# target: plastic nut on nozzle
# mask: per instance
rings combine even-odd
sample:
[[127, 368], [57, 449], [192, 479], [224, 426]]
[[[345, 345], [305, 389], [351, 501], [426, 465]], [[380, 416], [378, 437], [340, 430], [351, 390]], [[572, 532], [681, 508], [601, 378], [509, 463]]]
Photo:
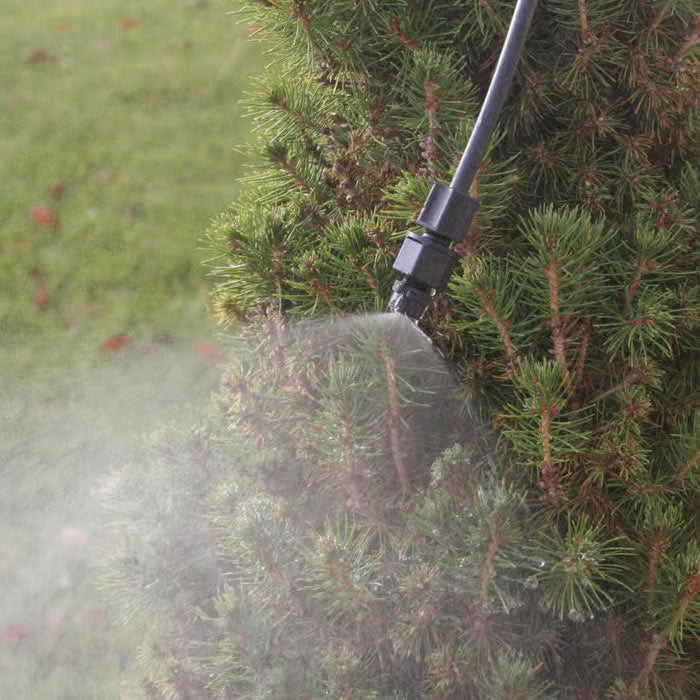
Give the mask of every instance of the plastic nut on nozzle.
[[409, 231], [392, 268], [403, 277], [394, 284], [389, 307], [391, 311], [403, 314], [414, 320], [419, 320], [430, 302], [433, 290], [441, 290], [446, 284], [453, 269], [456, 256], [449, 248], [449, 241], [437, 236], [433, 236], [428, 232], [421, 235]]
[[429, 232], [457, 243], [463, 241], [478, 207], [478, 201], [471, 197], [451, 187], [438, 183], [434, 183], [422, 210], [417, 220], [418, 224], [422, 226]]
[[446, 286], [455, 264], [456, 256], [449, 246], [454, 242], [459, 242], [464, 239], [479, 203], [469, 196], [442, 184], [435, 183], [417, 220], [426, 230], [423, 234], [408, 232], [392, 268], [403, 277], [394, 284], [389, 309], [417, 320], [421, 317], [432, 297], [431, 290], [441, 291]]
[[440, 290], [445, 286], [454, 266], [455, 254], [449, 249], [449, 241], [433, 235], [429, 232], [421, 234], [408, 232], [393, 266], [394, 271], [413, 280], [415, 285], [419, 288], [429, 288]]
[[392, 290], [393, 292], [389, 304], [389, 310], [406, 316], [415, 321], [418, 321], [427, 307], [431, 299], [431, 295], [430, 290], [420, 289], [412, 285], [410, 281], [405, 279], [395, 281]]

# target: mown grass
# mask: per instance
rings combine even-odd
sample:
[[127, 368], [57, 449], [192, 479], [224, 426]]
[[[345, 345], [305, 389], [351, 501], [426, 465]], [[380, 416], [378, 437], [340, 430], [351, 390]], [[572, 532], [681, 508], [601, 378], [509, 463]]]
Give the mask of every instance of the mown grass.
[[237, 26], [227, 0], [4, 0], [0, 36], [0, 475], [0, 591], [0, 697], [21, 700], [136, 698], [139, 692], [128, 682], [139, 640], [125, 637], [93, 583], [95, 561], [92, 494], [98, 477], [122, 459], [139, 459], [138, 432], [153, 429], [195, 395], [205, 394], [218, 370], [211, 368], [212, 346], [195, 344], [212, 337], [203, 234], [209, 222], [235, 198], [244, 162], [234, 146], [247, 142], [250, 128], [239, 102], [243, 90], [265, 62], [260, 46], [246, 40], [246, 27]]
[[[138, 338], [163, 333], [198, 333], [208, 326], [207, 287], [200, 241], [207, 222], [235, 198], [242, 161], [232, 146], [245, 142], [251, 125], [241, 115], [240, 94], [263, 63], [259, 47], [245, 39], [245, 27], [236, 26], [228, 0], [153, 0], [149, 3], [119, 0], [5, 0], [0, 28], [0, 286], [0, 358], [4, 367], [29, 368], [49, 356], [70, 355], [79, 347], [95, 349], [110, 335], [126, 332]], [[57, 226], [35, 221], [38, 205], [48, 206], [58, 219]]]

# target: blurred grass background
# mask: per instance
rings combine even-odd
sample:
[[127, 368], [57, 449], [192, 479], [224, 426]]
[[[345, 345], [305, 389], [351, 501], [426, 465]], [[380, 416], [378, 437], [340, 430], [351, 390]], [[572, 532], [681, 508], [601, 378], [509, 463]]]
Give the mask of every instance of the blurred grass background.
[[123, 459], [139, 459], [137, 433], [153, 429], [196, 394], [206, 394], [218, 375], [213, 323], [209, 316], [203, 235], [208, 223], [235, 198], [244, 162], [233, 147], [247, 142], [250, 128], [238, 103], [251, 78], [267, 63], [260, 45], [247, 40], [246, 26], [237, 25], [229, 0], [4, 0], [0, 36], [0, 525], [0, 698], [11, 700], [70, 700], [142, 697], [127, 681], [138, 640], [125, 639], [92, 583], [92, 492], [96, 478]]
[[207, 285], [199, 242], [208, 222], [235, 198], [242, 157], [232, 148], [245, 142], [251, 124], [241, 116], [240, 97], [250, 78], [264, 65], [259, 45], [247, 40], [245, 27], [236, 25], [229, 0], [4, 0], [0, 36], [0, 366], [27, 369], [51, 355], [69, 358], [78, 346], [96, 349], [111, 335], [127, 333], [134, 337], [199, 332], [211, 327], [206, 308]]

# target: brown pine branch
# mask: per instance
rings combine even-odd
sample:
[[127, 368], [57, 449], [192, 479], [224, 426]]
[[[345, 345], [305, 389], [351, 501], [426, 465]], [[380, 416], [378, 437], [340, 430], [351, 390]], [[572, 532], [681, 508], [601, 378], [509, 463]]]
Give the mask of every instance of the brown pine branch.
[[281, 590], [285, 588], [289, 596], [289, 600], [297, 613], [300, 617], [305, 617], [309, 614], [304, 596], [281, 572], [275, 562], [268, 549], [260, 546], [259, 543], [255, 548], [255, 552], [259, 560], [263, 563], [266, 573], [272, 577]]
[[511, 340], [509, 333], [510, 322], [501, 319], [493, 303], [494, 291], [487, 292], [481, 287], [477, 287], [476, 290], [483, 308], [483, 312], [486, 313], [493, 322], [501, 335], [506, 351], [506, 356], [509, 362], [514, 365], [519, 361], [516, 349]]
[[668, 548], [669, 544], [668, 537], [657, 531], [654, 536], [650, 546], [650, 557], [648, 567], [646, 589], [650, 608], [654, 600], [656, 595], [655, 589], [657, 576], [657, 571], [659, 563]]
[[638, 261], [638, 268], [625, 294], [625, 307], [626, 315], [629, 315], [630, 307], [633, 296], [640, 283], [642, 276], [652, 267], [653, 263], [648, 258], [644, 257]]
[[284, 251], [279, 244], [277, 237], [274, 237], [270, 242], [272, 253], [273, 264], [268, 273], [270, 277], [277, 279], [278, 283], [282, 284], [284, 273], [283, 274], [284, 266]]
[[480, 176], [484, 168], [484, 162], [482, 161], [477, 170], [469, 190], [469, 195], [475, 199], [478, 199], [479, 193], [478, 189]]
[[327, 304], [335, 316], [339, 318], [342, 316], [330, 293], [330, 288], [324, 283], [322, 281], [311, 258], [309, 258], [305, 264], [306, 268], [311, 272], [313, 276], [310, 282], [310, 287], [315, 290]]
[[684, 618], [687, 612], [689, 607], [693, 601], [700, 593], [700, 572], [696, 567], [689, 572], [689, 576], [685, 583], [685, 587], [684, 591], [676, 596], [676, 599], [679, 604], [670, 626], [674, 626]]
[[546, 493], [542, 495], [541, 499], [542, 503], [547, 503], [558, 507], [566, 498], [561, 487], [559, 468], [554, 464], [551, 446], [551, 419], [552, 415], [550, 407], [541, 406], [541, 420], [539, 432], [542, 443], [543, 453], [543, 464], [541, 470], [542, 479], [538, 484]]
[[[291, 177], [297, 186], [298, 186], [311, 198], [318, 200], [318, 193], [303, 177], [289, 160], [286, 152], [275, 157], [273, 162]], [[314, 206], [309, 210], [309, 217], [318, 228], [323, 228], [323, 222], [319, 216]]]
[[403, 31], [399, 19], [393, 16], [390, 23], [392, 28], [386, 30], [386, 34], [395, 36], [399, 43], [409, 50], [413, 51], [418, 49], [420, 45], [420, 40], [417, 38], [410, 39]]
[[571, 394], [572, 388], [572, 384], [566, 354], [566, 348], [567, 340], [565, 328], [561, 318], [559, 304], [559, 282], [557, 272], [558, 268], [561, 267], [561, 263], [553, 259], [550, 254], [550, 260], [549, 265], [543, 269], [548, 280], [549, 293], [550, 319], [551, 331], [555, 357], [560, 361], [563, 369], [563, 378], [567, 389]]
[[314, 50], [316, 57], [320, 59], [323, 54], [314, 35], [311, 24], [310, 18], [306, 10], [305, 4], [305, 0], [295, 0], [293, 5], [291, 8], [291, 12], [298, 17], [305, 32]]
[[346, 409], [341, 418], [341, 423], [343, 431], [340, 440], [343, 450], [343, 456], [345, 464], [347, 468], [347, 475], [349, 498], [351, 504], [355, 511], [361, 513], [366, 510], [365, 506], [367, 500], [362, 492], [361, 486], [364, 485], [364, 479], [356, 460], [353, 451], [353, 433], [351, 420]]
[[406, 500], [410, 493], [411, 485], [403, 454], [401, 439], [401, 421], [399, 396], [396, 382], [395, 363], [389, 352], [385, 350], [382, 354], [385, 363], [387, 375], [387, 387], [389, 399], [389, 409], [388, 424], [391, 448], [394, 465], [401, 487], [402, 501]]
[[271, 91], [268, 95], [269, 100], [282, 111], [289, 115], [300, 124], [307, 129], [318, 133], [327, 136], [331, 133], [330, 128], [322, 124], [317, 123], [305, 115], [296, 110], [283, 99]]
[[277, 162], [280, 168], [290, 175], [296, 184], [308, 194], [313, 194], [313, 189], [310, 184], [305, 181], [301, 175], [296, 169], [292, 163], [290, 163], [286, 156], [280, 158]]
[[355, 611], [362, 616], [377, 620], [384, 621], [384, 617], [378, 609], [368, 601], [352, 580], [352, 575], [349, 564], [343, 560], [342, 555], [338, 550], [330, 550], [327, 555], [327, 561], [328, 571], [352, 599]]
[[506, 29], [504, 24], [498, 17], [493, 9], [487, 1], [488, 0], [480, 0], [480, 3], [484, 8], [488, 14], [493, 23], [496, 24], [504, 35], [506, 34]]
[[578, 0], [578, 8], [581, 27], [581, 36], [583, 44], [585, 45], [591, 42], [595, 38], [589, 28], [585, 0]]
[[700, 573], [696, 568], [690, 571], [688, 579], [686, 580], [684, 590], [676, 595], [677, 608], [664, 634], [655, 633], [647, 654], [644, 665], [637, 677], [637, 681], [645, 685], [647, 684], [648, 678], [651, 674], [659, 654], [663, 648], [667, 646], [669, 638], [669, 633], [685, 616], [692, 602], [700, 593]]
[[602, 400], [610, 396], [635, 383], [640, 383], [649, 384], [651, 379], [641, 370], [637, 370], [633, 372], [621, 382], [597, 395], [591, 402], [591, 404], [597, 403]]
[[691, 457], [676, 475], [671, 485], [675, 488], [679, 486], [681, 482], [687, 473], [697, 465], [698, 460], [700, 457], [700, 449], [698, 449]]
[[662, 649], [666, 647], [667, 643], [667, 639], [655, 633], [654, 638], [646, 656], [644, 664], [636, 680], [644, 686], [646, 686], [649, 677], [657, 660], [658, 656]]
[[573, 370], [572, 384], [576, 387], [579, 383], [585, 370], [585, 364], [592, 334], [590, 315], [587, 313], [583, 325], [583, 334], [576, 359], [576, 364]]
[[368, 264], [364, 265], [360, 265], [357, 260], [352, 260], [351, 264], [361, 271], [367, 282], [373, 294], [376, 296], [378, 295], [378, 288], [376, 279], [373, 273], [369, 268]]
[[675, 0], [667, 0], [667, 2], [660, 8], [655, 15], [652, 23], [650, 28], [653, 32], [657, 29], [665, 18], [667, 13], [669, 9], [672, 5]]
[[440, 96], [436, 91], [436, 85], [434, 80], [426, 77], [423, 85], [426, 94], [425, 105], [426, 112], [428, 119], [429, 131], [429, 135], [433, 140], [437, 139], [438, 133], [440, 128], [439, 123], [439, 107], [441, 100]]
[[441, 99], [435, 89], [435, 82], [426, 77], [423, 86], [426, 94], [425, 103], [425, 107], [428, 119], [428, 133], [421, 141], [422, 156], [428, 165], [430, 174], [433, 179], [436, 177], [435, 169], [435, 165], [439, 158], [440, 154], [437, 144], [437, 140], [439, 132], [439, 106]]
[[391, 253], [388, 249], [384, 240], [383, 239], [381, 231], [378, 229], [374, 229], [372, 230], [367, 230], [365, 234], [375, 245], [379, 251], [380, 255], [385, 256]]
[[502, 538], [496, 533], [491, 533], [489, 539], [487, 553], [486, 557], [480, 568], [480, 587], [477, 602], [477, 609], [482, 610], [485, 605], [489, 587], [494, 577], [495, 569], [494, 564], [496, 556], [500, 547], [504, 542]]
[[691, 34], [683, 43], [673, 58], [673, 63], [678, 66], [682, 61], [687, 51], [693, 46], [700, 42], [700, 24], [696, 20], [696, 24]]

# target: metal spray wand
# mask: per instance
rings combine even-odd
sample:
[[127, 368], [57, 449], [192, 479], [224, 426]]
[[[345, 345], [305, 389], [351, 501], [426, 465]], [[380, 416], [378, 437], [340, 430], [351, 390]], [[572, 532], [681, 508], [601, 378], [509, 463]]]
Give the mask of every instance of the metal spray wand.
[[465, 150], [450, 185], [435, 182], [416, 222], [424, 228], [424, 234], [408, 233], [392, 268], [402, 276], [393, 284], [393, 291], [388, 310], [403, 314], [417, 322], [423, 314], [435, 293], [445, 289], [457, 258], [450, 245], [464, 240], [478, 207], [478, 201], [468, 195], [472, 181], [485, 154], [492, 134], [510, 88], [512, 80], [529, 28], [537, 0], [517, 0], [509, 29], [484, 102]]

